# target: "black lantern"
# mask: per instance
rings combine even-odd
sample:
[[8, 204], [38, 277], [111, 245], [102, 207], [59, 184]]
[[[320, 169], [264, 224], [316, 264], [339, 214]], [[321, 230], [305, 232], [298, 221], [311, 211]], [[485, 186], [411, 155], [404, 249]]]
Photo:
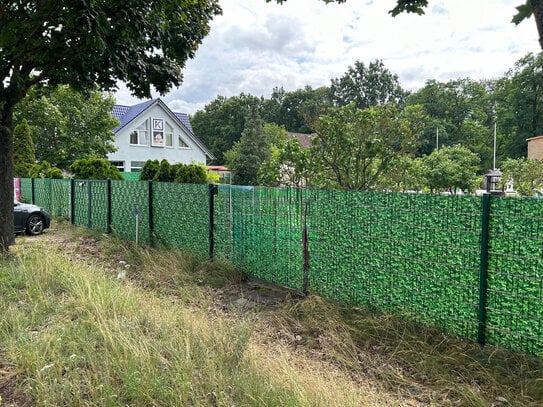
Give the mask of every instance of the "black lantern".
[[504, 195], [504, 191], [501, 185], [502, 173], [499, 169], [495, 169], [488, 172], [484, 177], [486, 189], [486, 192], [493, 195]]

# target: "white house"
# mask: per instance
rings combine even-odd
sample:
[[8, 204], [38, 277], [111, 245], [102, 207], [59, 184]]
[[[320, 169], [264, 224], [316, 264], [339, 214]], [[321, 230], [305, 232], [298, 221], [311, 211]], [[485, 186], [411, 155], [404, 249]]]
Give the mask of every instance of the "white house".
[[165, 159], [171, 164], [182, 163], [186, 164], [197, 163], [206, 164], [208, 159], [212, 161], [215, 157], [203, 143], [197, 139], [193, 132], [187, 114], [172, 112], [161, 99], [154, 99], [132, 106], [115, 105], [112, 114], [120, 121], [120, 125], [114, 130], [116, 151], [108, 155], [108, 160], [121, 171], [128, 172], [139, 172], [147, 160], [160, 160]]

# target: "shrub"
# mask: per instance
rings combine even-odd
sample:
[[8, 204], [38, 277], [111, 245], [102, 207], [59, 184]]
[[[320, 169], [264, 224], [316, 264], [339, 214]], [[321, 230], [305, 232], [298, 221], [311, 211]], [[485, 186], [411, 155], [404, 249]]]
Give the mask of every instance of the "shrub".
[[175, 166], [177, 167], [174, 181], [178, 183], [195, 184], [204, 184], [208, 182], [207, 177], [206, 169], [203, 165], [193, 164], [185, 165], [187, 164], [179, 164]]
[[43, 178], [62, 179], [63, 177], [62, 171], [59, 168], [51, 166], [50, 162], [44, 161], [35, 164], [30, 168], [29, 175], [32, 178]]
[[95, 158], [91, 158], [87, 159], [83, 159], [77, 160], [69, 167], [74, 174], [74, 178], [81, 179], [105, 179], [122, 180], [124, 179], [117, 168], [105, 159]]
[[159, 161], [155, 159], [156, 160], [147, 160], [143, 167], [141, 172], [140, 175], [140, 180], [153, 180], [158, 171], [159, 171], [160, 165]]

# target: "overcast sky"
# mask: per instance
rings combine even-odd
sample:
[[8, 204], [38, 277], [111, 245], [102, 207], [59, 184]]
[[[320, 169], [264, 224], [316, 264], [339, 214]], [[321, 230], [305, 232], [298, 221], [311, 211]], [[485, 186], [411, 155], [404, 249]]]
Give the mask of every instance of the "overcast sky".
[[[220, 95], [228, 97], [244, 93], [269, 97], [274, 87], [282, 87], [289, 92], [309, 85], [313, 87], [330, 86], [330, 79], [341, 77], [358, 59], [366, 64], [376, 59], [383, 60], [385, 67], [399, 75], [402, 87], [416, 91], [429, 79], [444, 81], [461, 77], [477, 79], [501, 77], [520, 58], [529, 52], [540, 52], [535, 22], [531, 18], [517, 27], [510, 23], [518, 5], [525, 0], [431, 0], [424, 16], [405, 14], [393, 18], [387, 12], [395, 6], [396, 0], [349, 0], [343, 4], [329, 4], [316, 0], [288, 0], [286, 4], [267, 3], [263, 0], [219, 0], [224, 13], [212, 21], [210, 34], [204, 39], [195, 56], [185, 67], [183, 84], [162, 97], [173, 111], [192, 114]], [[115, 95], [118, 104], [132, 105], [139, 102], [122, 86]]]

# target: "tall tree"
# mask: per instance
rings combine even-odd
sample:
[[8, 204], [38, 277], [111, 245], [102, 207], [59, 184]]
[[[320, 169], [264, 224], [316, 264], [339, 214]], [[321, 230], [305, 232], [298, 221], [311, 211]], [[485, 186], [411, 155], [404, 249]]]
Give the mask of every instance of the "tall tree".
[[236, 143], [232, 150], [226, 155], [229, 159], [228, 164], [234, 172], [233, 179], [233, 183], [240, 185], [258, 185], [257, 177], [258, 171], [262, 164], [270, 157], [271, 151], [271, 145], [270, 134], [264, 131], [264, 124], [257, 110], [258, 109], [252, 108], [247, 117], [240, 141]]
[[498, 80], [495, 87], [494, 96], [497, 112], [498, 127], [504, 135], [505, 148], [509, 158], [516, 158], [526, 156], [527, 152], [527, 144], [526, 139], [543, 133], [543, 52], [536, 55], [530, 53], [517, 61], [514, 68], [507, 72], [504, 78]]
[[543, 161], [539, 160], [529, 159], [525, 157], [519, 157], [521, 158], [513, 159], [509, 158], [502, 163], [502, 186], [504, 186], [511, 181], [513, 182], [514, 190], [523, 196], [532, 196], [535, 194], [541, 195], [543, 184]]
[[460, 191], [467, 191], [472, 192], [476, 186], [476, 173], [479, 163], [479, 156], [465, 147], [458, 145], [447, 146], [439, 150], [433, 151], [430, 155], [423, 157], [423, 176], [425, 177], [428, 188], [433, 192], [438, 192], [444, 190], [448, 190], [454, 194]]
[[113, 96], [96, 91], [85, 93], [78, 92], [66, 86], [59, 86], [52, 89], [42, 89], [38, 92], [31, 90], [26, 98], [18, 104], [15, 110], [15, 120], [16, 124], [22, 117], [27, 119], [32, 130], [38, 160], [45, 160], [62, 169], [67, 169], [77, 159], [96, 157], [106, 159], [108, 153], [115, 150], [113, 129], [120, 123], [111, 114], [114, 104]]
[[291, 92], [287, 92], [282, 88], [274, 88], [270, 99], [263, 101], [262, 117], [265, 122], [278, 124], [284, 126], [288, 132], [310, 133], [314, 132], [319, 115], [323, 113], [333, 105], [330, 96], [330, 88], [326, 87], [322, 87], [314, 89], [309, 86]]
[[396, 105], [381, 105], [362, 110], [352, 103], [346, 106], [332, 109], [327, 115], [321, 117], [317, 133], [312, 143], [311, 154], [314, 171], [314, 182], [318, 182], [320, 186], [356, 190], [365, 190], [372, 189], [377, 185], [379, 178], [388, 172], [394, 165], [395, 161], [404, 155], [414, 153], [418, 146], [420, 136], [424, 128], [425, 116], [421, 106], [409, 106], [401, 112]]
[[460, 144], [479, 154], [482, 160], [482, 171], [492, 167], [493, 125], [495, 119], [494, 104], [489, 84], [484, 81], [475, 81], [468, 78], [462, 78], [443, 83], [433, 80], [427, 81], [424, 87], [409, 96], [407, 104], [417, 104], [423, 106], [431, 119], [428, 124], [423, 137], [424, 141], [420, 149], [419, 153], [423, 155], [429, 154], [438, 147]]
[[331, 87], [330, 91], [332, 100], [335, 106], [345, 106], [350, 103], [354, 102], [359, 109], [365, 109], [373, 106], [390, 103], [395, 103], [400, 105], [404, 103], [408, 94], [400, 85], [398, 75], [394, 74], [385, 67], [381, 60], [371, 61], [367, 67], [363, 62], [356, 61], [341, 78], [332, 79]]
[[14, 130], [14, 173], [15, 177], [25, 178], [30, 176], [30, 171], [32, 167], [36, 162], [36, 158], [34, 145], [32, 137], [32, 131], [27, 121], [23, 119], [20, 124], [17, 125]]
[[151, 97], [151, 85], [162, 94], [182, 81], [181, 70], [188, 59], [193, 57], [197, 48], [209, 30], [209, 21], [221, 11], [217, 0], [164, 0], [160, 1], [138, 0], [58, 0], [54, 1], [32, 0], [8, 0], [0, 2], [0, 220], [0, 252], [5, 252], [14, 241], [12, 208], [13, 194], [13, 110], [16, 104], [25, 97], [30, 87], [40, 83], [72, 85], [75, 89], [110, 89], [115, 87], [118, 81], [124, 81], [136, 97]]
[[227, 98], [223, 96], [219, 96], [214, 100], [205, 106], [204, 110], [197, 111], [191, 118], [191, 124], [195, 134], [199, 139], [207, 145], [216, 157], [217, 163], [222, 164], [225, 162], [224, 153], [232, 148], [235, 142], [239, 141], [245, 125], [245, 121], [250, 110], [254, 108], [260, 111], [262, 103], [262, 99], [251, 95], [242, 93], [238, 96]]

